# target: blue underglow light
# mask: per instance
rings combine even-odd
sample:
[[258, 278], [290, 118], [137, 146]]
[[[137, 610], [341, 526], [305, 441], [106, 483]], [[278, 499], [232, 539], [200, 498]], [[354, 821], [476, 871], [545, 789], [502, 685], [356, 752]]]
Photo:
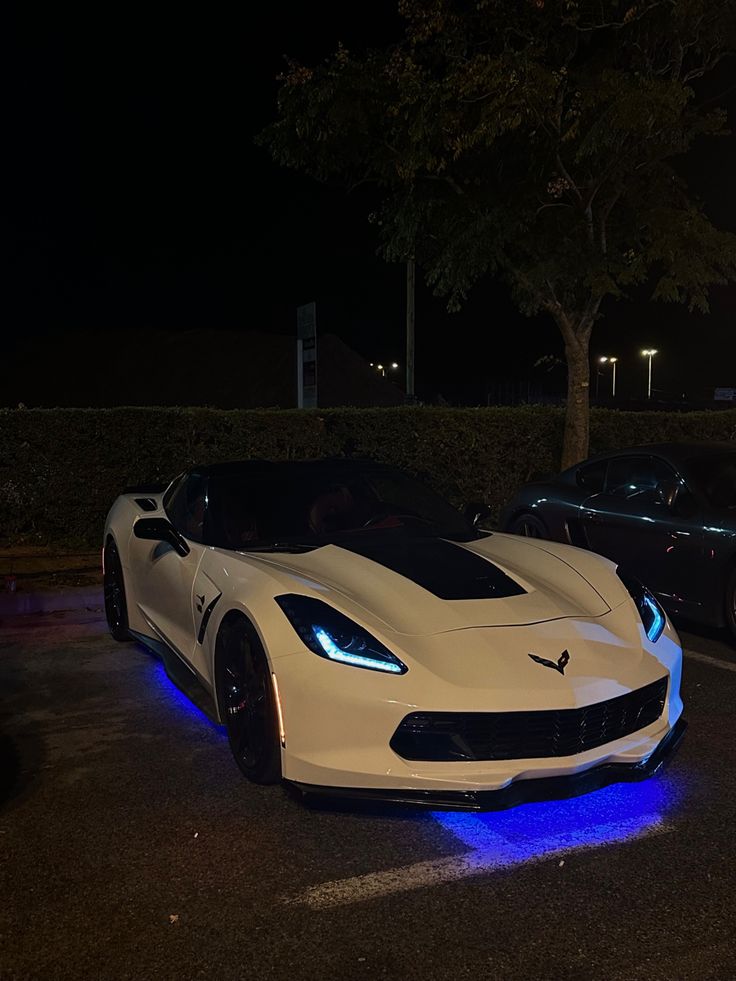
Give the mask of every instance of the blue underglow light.
[[218, 732], [224, 731], [224, 727], [217, 724], [190, 699], [171, 679], [167, 673], [164, 664], [158, 659], [155, 664], [155, 674], [167, 699], [174, 703], [177, 709], [199, 723], [203, 721]]
[[400, 664], [356, 654], [345, 650], [338, 646], [331, 636], [322, 627], [314, 626], [312, 628], [314, 635], [328, 657], [333, 660], [358, 667], [367, 668], [397, 674], [402, 674], [402, 668]]
[[540, 860], [555, 854], [609, 845], [670, 830], [667, 818], [681, 797], [681, 790], [672, 778], [659, 777], [638, 783], [620, 783], [576, 798], [521, 805], [506, 811], [481, 814], [457, 812], [433, 812], [432, 817], [471, 850], [466, 860], [476, 869], [501, 868]]
[[656, 642], [659, 638], [664, 630], [665, 622], [664, 616], [658, 603], [647, 593], [644, 593], [643, 602], [652, 615], [652, 621], [647, 629], [647, 636], [651, 642]]

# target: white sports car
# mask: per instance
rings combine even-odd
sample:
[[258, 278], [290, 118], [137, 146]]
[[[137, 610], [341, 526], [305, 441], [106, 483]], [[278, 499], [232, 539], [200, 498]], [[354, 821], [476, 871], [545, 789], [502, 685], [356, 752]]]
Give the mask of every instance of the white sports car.
[[572, 796], [616, 781], [642, 779], [655, 771], [684, 734], [680, 688], [682, 653], [677, 635], [655, 598], [637, 581], [600, 556], [562, 544], [482, 531], [419, 481], [394, 468], [364, 461], [329, 460], [308, 462], [243, 462], [196, 467], [180, 475], [164, 490], [132, 488], [114, 501], [104, 529], [105, 605], [110, 629], [116, 640], [137, 639], [161, 655], [171, 678], [225, 727], [236, 762], [247, 777], [262, 784], [286, 780], [307, 795], [366, 797], [453, 807], [501, 808], [525, 801]]

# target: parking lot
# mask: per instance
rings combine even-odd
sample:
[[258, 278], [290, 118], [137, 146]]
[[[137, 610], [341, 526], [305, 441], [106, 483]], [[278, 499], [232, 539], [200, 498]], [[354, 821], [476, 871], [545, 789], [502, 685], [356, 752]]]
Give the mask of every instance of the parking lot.
[[655, 979], [729, 979], [736, 976], [736, 722], [736, 653], [720, 636], [683, 632], [687, 737], [667, 769], [643, 784], [619, 785], [576, 799], [483, 814], [384, 809], [308, 808], [281, 788], [248, 786], [232, 762], [224, 736], [169, 682], [159, 661], [138, 645], [113, 643], [98, 611], [5, 619], [0, 625], [0, 979], [364, 978]]

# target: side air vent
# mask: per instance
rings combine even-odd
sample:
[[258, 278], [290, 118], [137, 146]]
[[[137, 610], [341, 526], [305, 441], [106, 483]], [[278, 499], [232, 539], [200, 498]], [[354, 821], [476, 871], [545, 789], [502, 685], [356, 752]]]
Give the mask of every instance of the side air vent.
[[156, 501], [150, 498], [136, 498], [135, 502], [143, 511], [150, 512], [158, 510], [158, 505]]

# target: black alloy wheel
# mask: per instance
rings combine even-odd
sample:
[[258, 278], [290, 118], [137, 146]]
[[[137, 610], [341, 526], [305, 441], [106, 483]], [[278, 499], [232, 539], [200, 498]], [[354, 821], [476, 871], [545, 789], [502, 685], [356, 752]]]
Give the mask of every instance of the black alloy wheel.
[[128, 624], [127, 604], [126, 600], [122, 566], [116, 546], [112, 541], [105, 546], [103, 588], [106, 619], [111, 635], [116, 641], [123, 642], [131, 639]]
[[510, 533], [525, 537], [541, 539], [549, 539], [549, 534], [543, 521], [534, 515], [527, 513], [517, 516], [511, 523], [509, 529]]
[[278, 715], [271, 674], [266, 656], [256, 632], [250, 623], [242, 617], [223, 625], [218, 640], [216, 662], [216, 686], [220, 713], [226, 727], [230, 748], [238, 766], [248, 779], [258, 784], [274, 784], [281, 780], [281, 754]]

